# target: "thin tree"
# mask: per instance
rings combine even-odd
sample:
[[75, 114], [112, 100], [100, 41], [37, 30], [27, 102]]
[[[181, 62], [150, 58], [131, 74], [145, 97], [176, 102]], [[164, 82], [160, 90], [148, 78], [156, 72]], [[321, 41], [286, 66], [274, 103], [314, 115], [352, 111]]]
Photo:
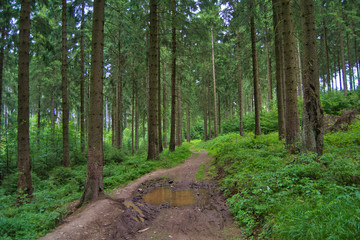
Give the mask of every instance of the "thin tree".
[[19, 54], [18, 67], [18, 134], [17, 142], [18, 146], [18, 161], [17, 165], [18, 169], [18, 176], [17, 189], [20, 194], [31, 198], [33, 190], [31, 172], [30, 150], [29, 131], [29, 66], [30, 58], [29, 54], [30, 46], [30, 20], [31, 0], [22, 0], [21, 5], [19, 25], [19, 46], [18, 50]]
[[238, 31], [237, 34], [237, 45], [238, 63], [238, 96], [239, 114], [239, 131], [241, 136], [245, 135], [244, 134], [243, 125], [243, 109], [242, 84], [242, 77], [241, 58], [241, 40], [240, 31]]
[[176, 107], [176, 97], [175, 93], [176, 85], [176, 29], [175, 25], [176, 9], [176, 1], [174, 0], [172, 2], [172, 53], [171, 60], [172, 64], [171, 68], [171, 114], [170, 135], [169, 151], [175, 151], [175, 129]]
[[93, 4], [94, 4], [92, 35], [91, 71], [90, 82], [90, 108], [89, 115], [88, 138], [88, 149], [87, 172], [87, 177], [83, 195], [80, 202], [82, 203], [96, 199], [104, 194], [103, 179], [103, 168], [104, 164], [103, 147], [103, 57], [104, 35], [104, 16], [105, 0], [95, 0]]
[[296, 50], [294, 38], [294, 33], [292, 19], [292, 14], [290, 0], [281, 0], [282, 6], [283, 31], [284, 51], [284, 56], [286, 56], [286, 61], [284, 61], [285, 75], [286, 76], [285, 93], [286, 97], [285, 106], [286, 111], [285, 116], [285, 138], [287, 147], [291, 153], [295, 153], [297, 148], [296, 144], [300, 141], [301, 134], [300, 136], [299, 116], [298, 109], [297, 93], [296, 70]]
[[303, 113], [304, 127], [304, 140], [306, 148], [309, 151], [315, 152], [320, 155], [322, 155], [323, 149], [323, 112], [321, 106], [320, 100], [318, 60], [316, 41], [317, 38], [315, 26], [314, 5], [313, 0], [301, 0], [300, 3], [301, 8], [303, 51], [303, 72], [304, 94], [304, 109]]
[[66, 0], [62, 0], [62, 68], [61, 72], [62, 76], [62, 127], [63, 133], [62, 131], [63, 137], [63, 163], [64, 167], [70, 167], [69, 141], [69, 128], [68, 124], [69, 120], [69, 107], [68, 103], [67, 82], [67, 29], [66, 31], [67, 25], [67, 11]]
[[1, 36], [0, 41], [0, 137], [1, 139], [2, 126], [1, 122], [2, 122], [2, 92], [3, 86], [2, 88], [3, 82], [3, 73], [4, 59], [5, 41], [5, 27], [0, 27], [0, 32]]
[[211, 35], [212, 53], [212, 69], [213, 87], [213, 98], [214, 116], [214, 137], [217, 137], [218, 135], [217, 117], [217, 106], [216, 89], [216, 83], [215, 66], [215, 58], [214, 47], [214, 43], [213, 28], [211, 28]]
[[83, 1], [82, 6], [81, 25], [80, 30], [81, 28], [80, 43], [80, 54], [81, 58], [80, 63], [80, 68], [81, 72], [80, 77], [80, 132], [80, 138], [81, 152], [85, 152], [85, 51], [84, 30], [84, 25], [85, 19], [84, 21], [85, 9], [85, 1]]
[[158, 37], [157, 10], [157, 0], [150, 0], [150, 36], [149, 59], [149, 107], [149, 115], [148, 138], [148, 154], [147, 159], [154, 159], [158, 158], [159, 154], [158, 126], [158, 65], [158, 61], [157, 57], [158, 53], [157, 48]]
[[273, 21], [274, 43], [275, 52], [276, 70], [276, 90], [278, 118], [278, 130], [279, 140], [283, 139], [285, 135], [285, 130], [284, 109], [282, 75], [282, 69], [281, 36], [280, 31], [279, 10], [280, 12], [279, 0], [272, 0], [273, 14]]
[[166, 88], [166, 75], [165, 77], [166, 69], [166, 64], [164, 59], [162, 62], [162, 69], [163, 75], [162, 73], [163, 80], [162, 85], [163, 85], [162, 89], [163, 91], [163, 147], [166, 148], [167, 148], [167, 111], [167, 100], [166, 95], [167, 97]]
[[[261, 103], [260, 101], [261, 97], [260, 90], [259, 76], [258, 69], [258, 60], [256, 44], [256, 35], [255, 31], [254, 14], [251, 14], [250, 19], [251, 35], [252, 55], [253, 71], [254, 91], [255, 111], [255, 135], [261, 135], [260, 114]], [[253, 4], [251, 1], [250, 6], [250, 8], [253, 12]]]

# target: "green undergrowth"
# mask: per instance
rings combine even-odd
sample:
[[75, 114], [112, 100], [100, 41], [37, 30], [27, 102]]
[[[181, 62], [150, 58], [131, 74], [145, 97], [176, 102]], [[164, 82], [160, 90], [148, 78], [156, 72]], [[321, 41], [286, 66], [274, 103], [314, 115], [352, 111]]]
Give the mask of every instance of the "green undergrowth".
[[233, 133], [219, 137], [211, 141], [199, 143], [196, 147], [208, 149], [214, 155], [221, 186], [228, 199], [229, 206], [245, 237], [250, 238], [277, 239], [360, 239], [360, 120], [346, 132], [327, 133], [324, 140], [324, 155], [319, 157], [311, 153], [304, 153], [296, 155], [289, 155], [284, 149], [284, 141], [277, 141], [277, 134], [273, 133], [255, 138], [253, 134], [247, 134], [245, 138]]
[[[71, 168], [57, 167], [50, 172], [48, 179], [42, 180], [33, 173], [33, 180], [34, 190], [33, 199], [30, 203], [26, 203], [21, 206], [16, 206], [18, 196], [16, 193], [16, 175], [10, 175], [4, 180], [0, 190], [0, 239], [36, 239], [45, 234], [55, 227], [67, 213], [66, 206], [69, 203], [80, 198], [83, 190], [86, 178], [86, 165], [76, 165]], [[116, 187], [126, 184], [140, 177], [145, 174], [160, 168], [170, 168], [175, 166], [187, 159], [192, 153], [189, 149], [190, 143], [184, 143], [182, 147], [177, 148], [175, 152], [170, 152], [166, 149], [160, 156], [160, 160], [146, 161], [146, 154], [132, 157], [128, 157], [121, 152], [109, 146], [105, 146], [104, 184], [105, 191], [109, 192]]]

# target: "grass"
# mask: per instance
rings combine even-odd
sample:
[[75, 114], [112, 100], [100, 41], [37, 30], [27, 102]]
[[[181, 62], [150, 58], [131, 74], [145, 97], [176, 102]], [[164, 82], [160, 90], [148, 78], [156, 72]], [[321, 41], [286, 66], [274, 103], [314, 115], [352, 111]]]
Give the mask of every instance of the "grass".
[[[36, 239], [42, 236], [55, 227], [67, 213], [66, 206], [69, 203], [80, 198], [84, 187], [86, 176], [86, 165], [77, 165], [70, 169], [59, 167], [51, 171], [50, 176], [47, 180], [41, 180], [33, 173], [33, 182], [34, 188], [33, 201], [26, 203], [21, 206], [16, 206], [16, 201], [19, 196], [15, 193], [16, 189], [16, 176], [9, 177], [2, 186], [0, 190], [0, 239]], [[160, 168], [171, 168], [183, 162], [192, 154], [189, 143], [185, 143], [180, 147], [176, 148], [176, 152], [170, 152], [167, 150], [160, 154], [160, 160], [155, 160], [147, 161], [145, 154], [133, 157], [127, 157], [115, 149], [109, 147], [105, 148], [104, 185], [105, 190], [108, 194], [114, 188], [128, 183], [140, 177], [145, 174]]]
[[227, 197], [230, 208], [244, 235], [249, 238], [280, 239], [360, 239], [360, 167], [360, 123], [359, 121], [347, 132], [340, 132], [327, 134], [323, 142], [325, 147], [323, 156], [319, 157], [311, 153], [303, 153], [296, 155], [288, 155], [284, 148], [284, 142], [278, 141], [276, 132], [254, 138], [254, 134], [246, 134], [243, 138], [234, 133], [227, 134], [211, 141], [200, 143], [195, 147], [209, 149], [214, 156], [218, 171], [223, 177], [220, 182], [223, 190]]

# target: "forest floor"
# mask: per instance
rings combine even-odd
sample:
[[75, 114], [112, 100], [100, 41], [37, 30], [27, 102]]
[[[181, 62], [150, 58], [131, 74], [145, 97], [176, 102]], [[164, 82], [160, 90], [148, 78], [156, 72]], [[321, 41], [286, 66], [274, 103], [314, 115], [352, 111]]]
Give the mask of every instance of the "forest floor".
[[172, 239], [180, 240], [239, 239], [241, 235], [225, 203], [225, 199], [218, 187], [208, 174], [210, 166], [211, 158], [206, 151], [196, 152], [182, 164], [174, 168], [163, 170], [157, 170], [142, 177], [122, 188], [116, 189], [108, 196], [84, 206], [65, 219], [59, 227], [42, 238], [46, 240], [65, 239], [69, 240], [82, 239], [98, 240], [103, 239]]

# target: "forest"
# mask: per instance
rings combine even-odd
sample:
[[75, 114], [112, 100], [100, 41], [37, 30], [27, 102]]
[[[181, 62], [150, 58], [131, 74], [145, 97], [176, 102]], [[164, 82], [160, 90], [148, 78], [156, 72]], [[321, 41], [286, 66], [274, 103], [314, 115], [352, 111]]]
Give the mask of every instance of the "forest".
[[360, 81], [359, 77], [360, 59], [360, 1], [306, 0], [163, 0], [40, 0], [0, 0], [0, 239], [38, 239], [54, 229], [77, 209], [111, 194], [114, 190], [158, 169], [171, 169], [183, 163], [195, 152], [208, 151], [213, 160], [200, 168], [196, 175], [197, 183], [209, 178], [225, 196], [228, 207], [241, 234], [230, 239], [360, 239]]

